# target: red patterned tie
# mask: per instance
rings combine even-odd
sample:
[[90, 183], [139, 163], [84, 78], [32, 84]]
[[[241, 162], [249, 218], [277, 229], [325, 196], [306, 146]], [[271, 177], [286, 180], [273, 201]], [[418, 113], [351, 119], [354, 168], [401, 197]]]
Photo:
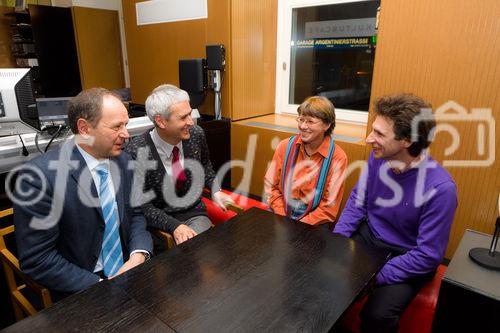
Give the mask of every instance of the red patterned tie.
[[175, 185], [176, 189], [180, 189], [186, 181], [187, 179], [186, 175], [179, 158], [179, 150], [177, 146], [174, 146], [172, 153], [173, 157], [172, 162], [172, 172], [173, 178], [175, 181]]

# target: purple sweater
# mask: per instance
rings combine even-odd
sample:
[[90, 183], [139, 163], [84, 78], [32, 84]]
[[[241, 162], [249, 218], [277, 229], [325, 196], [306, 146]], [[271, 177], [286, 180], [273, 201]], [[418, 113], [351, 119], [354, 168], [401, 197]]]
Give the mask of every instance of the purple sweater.
[[349, 237], [356, 231], [364, 217], [368, 217], [368, 225], [376, 238], [390, 244], [407, 249], [407, 253], [390, 259], [376, 277], [376, 282], [380, 285], [400, 283], [411, 277], [431, 272], [442, 262], [447, 245], [451, 226], [457, 205], [456, 185], [446, 170], [430, 157], [426, 157], [417, 167], [400, 174], [395, 174], [384, 159], [375, 159], [372, 153], [368, 160], [368, 167], [362, 175], [351, 193], [347, 203], [333, 232]]

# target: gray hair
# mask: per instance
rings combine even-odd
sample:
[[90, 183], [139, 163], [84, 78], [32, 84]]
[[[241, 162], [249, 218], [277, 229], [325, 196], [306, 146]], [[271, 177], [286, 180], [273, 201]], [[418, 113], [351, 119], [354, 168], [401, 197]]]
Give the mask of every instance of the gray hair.
[[189, 96], [187, 92], [173, 85], [169, 84], [162, 84], [154, 89], [151, 93], [146, 100], [145, 104], [145, 108], [148, 116], [152, 122], [156, 124], [155, 121], [155, 117], [158, 115], [165, 119], [169, 119], [171, 110], [170, 109], [172, 105], [182, 102], [189, 101]]

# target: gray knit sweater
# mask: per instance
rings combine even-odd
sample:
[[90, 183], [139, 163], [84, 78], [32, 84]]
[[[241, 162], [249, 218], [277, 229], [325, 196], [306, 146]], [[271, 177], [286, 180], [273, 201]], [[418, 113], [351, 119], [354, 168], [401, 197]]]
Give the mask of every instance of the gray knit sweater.
[[[149, 130], [141, 135], [133, 138], [128, 144], [125, 149], [136, 162], [135, 171], [144, 173], [144, 184], [141, 193], [147, 193], [151, 190], [154, 197], [141, 206], [149, 226], [172, 232], [184, 221], [194, 216], [206, 215], [206, 208], [201, 199], [201, 185], [211, 190], [214, 183], [218, 191], [220, 187], [209, 159], [209, 153], [203, 128], [194, 125], [190, 130], [190, 139], [182, 141], [185, 165], [187, 180], [182, 188], [175, 191], [178, 198], [168, 197], [168, 192], [173, 193], [174, 186], [170, 177], [166, 172], [156, 148], [151, 138]], [[190, 160], [198, 161], [204, 169], [204, 184], [199, 184], [191, 189], [193, 177], [191, 170], [185, 164]], [[148, 154], [146, 159], [138, 159], [138, 152], [141, 147], [147, 147]], [[147, 164], [152, 162], [156, 162], [156, 168], [147, 169]]]

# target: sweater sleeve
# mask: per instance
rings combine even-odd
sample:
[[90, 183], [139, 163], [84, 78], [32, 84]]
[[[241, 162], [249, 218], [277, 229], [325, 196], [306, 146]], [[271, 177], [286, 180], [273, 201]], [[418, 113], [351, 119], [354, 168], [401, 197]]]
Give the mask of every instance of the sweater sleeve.
[[416, 247], [404, 254], [393, 258], [389, 260], [376, 277], [377, 284], [382, 285], [399, 283], [413, 277], [431, 272], [436, 269], [443, 259], [448, 242], [451, 225], [453, 221], [457, 203], [456, 188], [454, 182], [448, 181], [437, 186], [436, 191], [432, 198], [425, 205], [420, 220]]
[[147, 227], [152, 227], [158, 229], [164, 230], [172, 234], [178, 226], [182, 224], [182, 222], [173, 217], [168, 214], [162, 209], [156, 208], [152, 202], [143, 205], [142, 209], [147, 222]]
[[335, 227], [333, 232], [350, 238], [355, 231], [356, 231], [363, 220], [367, 215], [367, 181], [369, 166], [361, 174], [360, 178], [351, 192], [347, 202]]

